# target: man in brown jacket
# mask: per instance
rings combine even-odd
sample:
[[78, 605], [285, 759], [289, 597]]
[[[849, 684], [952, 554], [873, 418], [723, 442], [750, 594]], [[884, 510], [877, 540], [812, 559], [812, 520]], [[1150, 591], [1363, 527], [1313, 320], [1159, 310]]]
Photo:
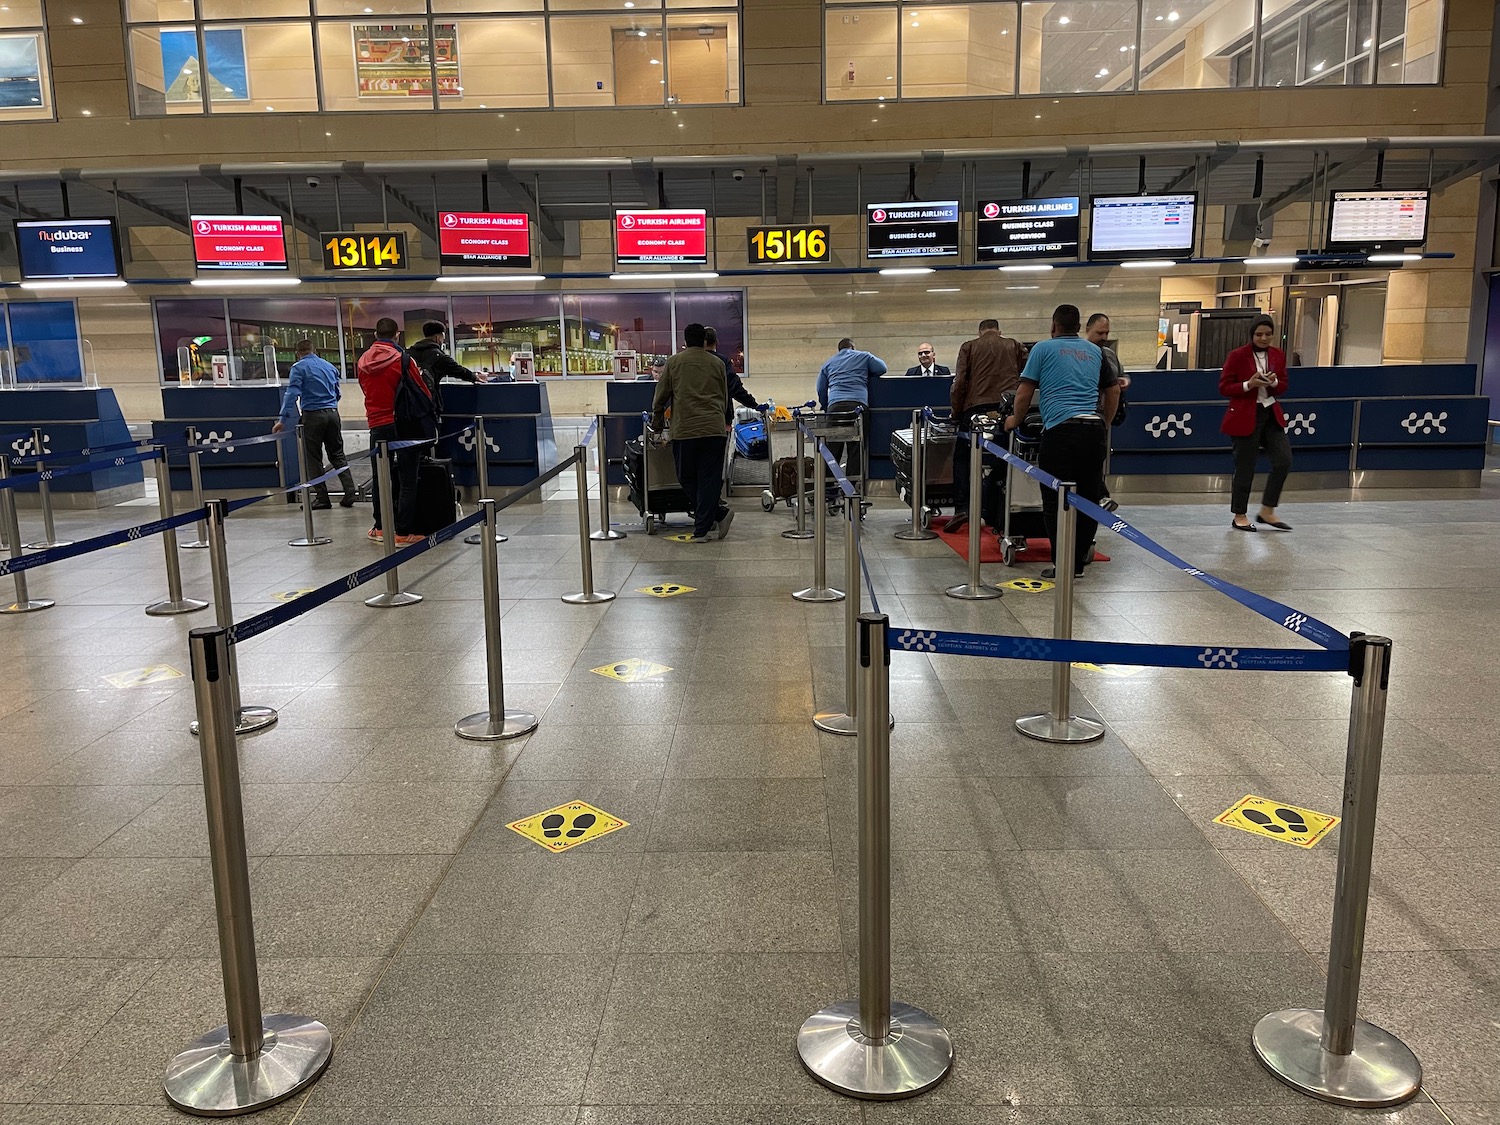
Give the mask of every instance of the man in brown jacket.
[[[1019, 342], [1002, 335], [997, 319], [985, 319], [979, 323], [979, 336], [963, 343], [959, 349], [951, 395], [952, 413], [958, 428], [966, 433], [973, 417], [998, 408], [1002, 394], [1016, 389], [1025, 359], [1025, 350]], [[944, 530], [959, 531], [967, 523], [970, 480], [969, 452], [966, 442], [955, 447], [954, 464], [955, 511]]]

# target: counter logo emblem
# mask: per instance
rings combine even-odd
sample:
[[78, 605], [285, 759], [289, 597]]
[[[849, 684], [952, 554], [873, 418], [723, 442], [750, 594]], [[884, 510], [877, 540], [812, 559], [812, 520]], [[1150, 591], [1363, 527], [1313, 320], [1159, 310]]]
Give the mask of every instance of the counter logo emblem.
[[1419, 431], [1424, 434], [1439, 433], [1447, 433], [1445, 423], [1449, 416], [1448, 412], [1444, 411], [1435, 415], [1430, 412], [1425, 412], [1420, 416], [1414, 411], [1399, 424], [1410, 434], [1415, 434]]
[[1185, 412], [1180, 419], [1174, 414], [1168, 414], [1164, 420], [1158, 415], [1153, 415], [1152, 419], [1145, 424], [1145, 428], [1154, 438], [1169, 437], [1176, 437], [1179, 433], [1185, 436], [1191, 436], [1193, 430], [1186, 424], [1192, 420], [1191, 412]]

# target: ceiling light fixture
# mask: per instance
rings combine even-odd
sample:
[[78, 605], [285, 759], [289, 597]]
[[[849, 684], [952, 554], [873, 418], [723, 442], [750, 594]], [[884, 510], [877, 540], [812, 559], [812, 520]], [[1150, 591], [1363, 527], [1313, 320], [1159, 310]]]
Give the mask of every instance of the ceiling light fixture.
[[710, 271], [674, 273], [670, 272], [656, 273], [641, 273], [619, 272], [610, 274], [610, 281], [635, 281], [646, 280], [650, 281], [713, 280], [721, 276], [716, 272]]
[[127, 283], [124, 279], [88, 279], [84, 280], [52, 280], [26, 281], [21, 283], [21, 288], [30, 291], [99, 290], [126, 288]]
[[1175, 267], [1178, 263], [1173, 260], [1147, 260], [1127, 261], [1119, 264], [1124, 268], [1147, 269], [1163, 269]]
[[883, 276], [916, 276], [930, 274], [936, 271], [931, 267], [886, 267], [878, 271]]
[[1371, 254], [1367, 260], [1371, 263], [1398, 263], [1418, 261], [1422, 259], [1422, 254], [1400, 253]]
[[494, 275], [445, 275], [435, 278], [440, 283], [537, 282], [546, 280], [546, 276], [542, 274], [508, 274], [498, 273]]
[[1297, 265], [1301, 259], [1296, 256], [1275, 256], [1277, 257], [1249, 258], [1244, 259], [1246, 265], [1284, 266]]
[[229, 277], [218, 277], [196, 278], [191, 281], [191, 285], [198, 287], [288, 287], [300, 285], [303, 279], [295, 277], [269, 277], [231, 276]]
[[954, 293], [962, 291], [961, 287], [941, 287], [939, 288], [928, 288], [927, 293]]
[[1055, 268], [1052, 264], [1011, 264], [998, 267], [1000, 272], [1015, 273], [1033, 273], [1050, 272]]

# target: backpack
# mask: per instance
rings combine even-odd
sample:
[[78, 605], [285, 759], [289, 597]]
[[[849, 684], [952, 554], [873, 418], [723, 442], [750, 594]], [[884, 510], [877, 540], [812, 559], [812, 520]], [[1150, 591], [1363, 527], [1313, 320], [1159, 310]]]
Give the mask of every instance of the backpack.
[[413, 375], [410, 368], [415, 366], [420, 373], [421, 369], [405, 348], [397, 344], [400, 355], [400, 370], [394, 398], [394, 413], [398, 440], [419, 440], [435, 438], [439, 429], [438, 407], [432, 394], [421, 379], [421, 375]]

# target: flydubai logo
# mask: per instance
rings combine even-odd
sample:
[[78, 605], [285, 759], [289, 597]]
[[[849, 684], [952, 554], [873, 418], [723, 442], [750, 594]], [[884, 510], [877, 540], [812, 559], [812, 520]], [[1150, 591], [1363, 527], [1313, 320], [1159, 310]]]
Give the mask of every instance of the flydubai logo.
[[72, 241], [88, 241], [92, 235], [84, 230], [38, 230], [38, 236], [41, 241], [49, 242]]

